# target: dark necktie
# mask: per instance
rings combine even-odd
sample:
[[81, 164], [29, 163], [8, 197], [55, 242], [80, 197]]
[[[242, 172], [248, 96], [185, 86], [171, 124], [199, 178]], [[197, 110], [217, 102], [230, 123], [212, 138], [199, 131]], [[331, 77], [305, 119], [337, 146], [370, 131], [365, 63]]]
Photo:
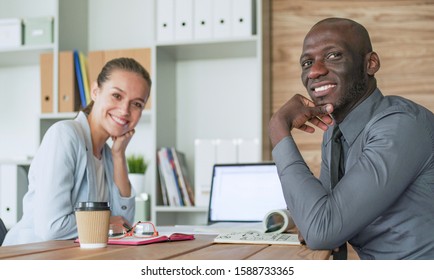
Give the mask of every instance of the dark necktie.
[[[337, 125], [334, 128], [332, 138], [331, 145], [331, 161], [330, 166], [331, 188], [333, 189], [345, 173], [344, 159], [344, 155], [342, 143], [342, 133]], [[345, 242], [344, 244], [340, 246], [338, 252], [333, 252], [333, 259], [338, 260], [343, 260], [347, 259], [347, 247]]]
[[331, 164], [330, 168], [331, 184], [332, 189], [334, 188], [345, 173], [344, 160], [344, 155], [343, 148], [341, 140], [342, 136], [342, 133], [337, 125], [333, 129], [331, 152]]

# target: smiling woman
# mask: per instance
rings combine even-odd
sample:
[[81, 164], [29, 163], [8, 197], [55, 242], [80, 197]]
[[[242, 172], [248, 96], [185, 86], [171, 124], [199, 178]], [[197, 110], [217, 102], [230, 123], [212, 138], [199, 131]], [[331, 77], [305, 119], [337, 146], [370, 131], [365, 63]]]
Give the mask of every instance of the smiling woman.
[[[77, 203], [85, 201], [100, 201], [109, 202], [111, 209], [110, 223], [129, 224], [133, 221], [135, 210], [135, 194], [130, 185], [128, 178], [128, 171], [125, 152], [150, 94], [151, 80], [148, 72], [136, 60], [129, 58], [117, 58], [108, 62], [103, 68], [91, 90], [92, 101], [89, 106], [79, 113], [76, 119], [57, 122], [47, 131], [29, 170], [29, 189], [23, 200], [23, 218], [8, 232], [3, 245], [21, 244], [56, 239], [72, 239], [77, 237], [77, 229], [74, 208]], [[113, 141], [111, 149], [106, 142], [110, 137]]]

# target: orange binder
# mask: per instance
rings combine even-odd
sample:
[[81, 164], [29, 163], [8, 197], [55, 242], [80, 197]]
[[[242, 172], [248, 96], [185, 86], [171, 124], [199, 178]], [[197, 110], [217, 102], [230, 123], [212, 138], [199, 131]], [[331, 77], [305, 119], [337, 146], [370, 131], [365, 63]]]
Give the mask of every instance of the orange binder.
[[59, 74], [58, 97], [58, 112], [73, 112], [78, 111], [80, 104], [79, 95], [75, 80], [74, 67], [74, 59], [72, 51], [65, 51], [59, 53]]
[[104, 51], [92, 51], [88, 53], [88, 77], [91, 89], [93, 82], [96, 82], [97, 78], [103, 67], [105, 63], [104, 60]]
[[44, 53], [40, 55], [40, 69], [41, 91], [41, 113], [53, 113], [53, 53]]

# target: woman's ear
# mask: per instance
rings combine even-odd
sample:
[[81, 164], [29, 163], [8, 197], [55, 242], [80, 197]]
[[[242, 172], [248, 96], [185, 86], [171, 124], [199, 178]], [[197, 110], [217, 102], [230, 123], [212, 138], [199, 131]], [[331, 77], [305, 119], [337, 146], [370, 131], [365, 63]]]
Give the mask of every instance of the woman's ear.
[[375, 52], [369, 52], [371, 53], [367, 54], [367, 74], [370, 76], [374, 76], [374, 75], [380, 68], [380, 60], [378, 54]]
[[97, 94], [99, 89], [98, 86], [97, 82], [95, 80], [92, 84], [91, 91], [91, 98], [94, 102], [96, 98], [96, 96]]

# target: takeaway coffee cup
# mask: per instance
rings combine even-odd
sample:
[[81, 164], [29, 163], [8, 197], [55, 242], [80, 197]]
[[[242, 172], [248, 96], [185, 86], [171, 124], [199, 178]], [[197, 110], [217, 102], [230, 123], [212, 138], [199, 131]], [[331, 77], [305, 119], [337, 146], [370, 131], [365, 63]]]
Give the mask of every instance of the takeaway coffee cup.
[[103, 248], [107, 246], [109, 225], [110, 217], [111, 213], [110, 208], [108, 202], [80, 202], [75, 209], [76, 221], [77, 221], [78, 235], [81, 248]]

